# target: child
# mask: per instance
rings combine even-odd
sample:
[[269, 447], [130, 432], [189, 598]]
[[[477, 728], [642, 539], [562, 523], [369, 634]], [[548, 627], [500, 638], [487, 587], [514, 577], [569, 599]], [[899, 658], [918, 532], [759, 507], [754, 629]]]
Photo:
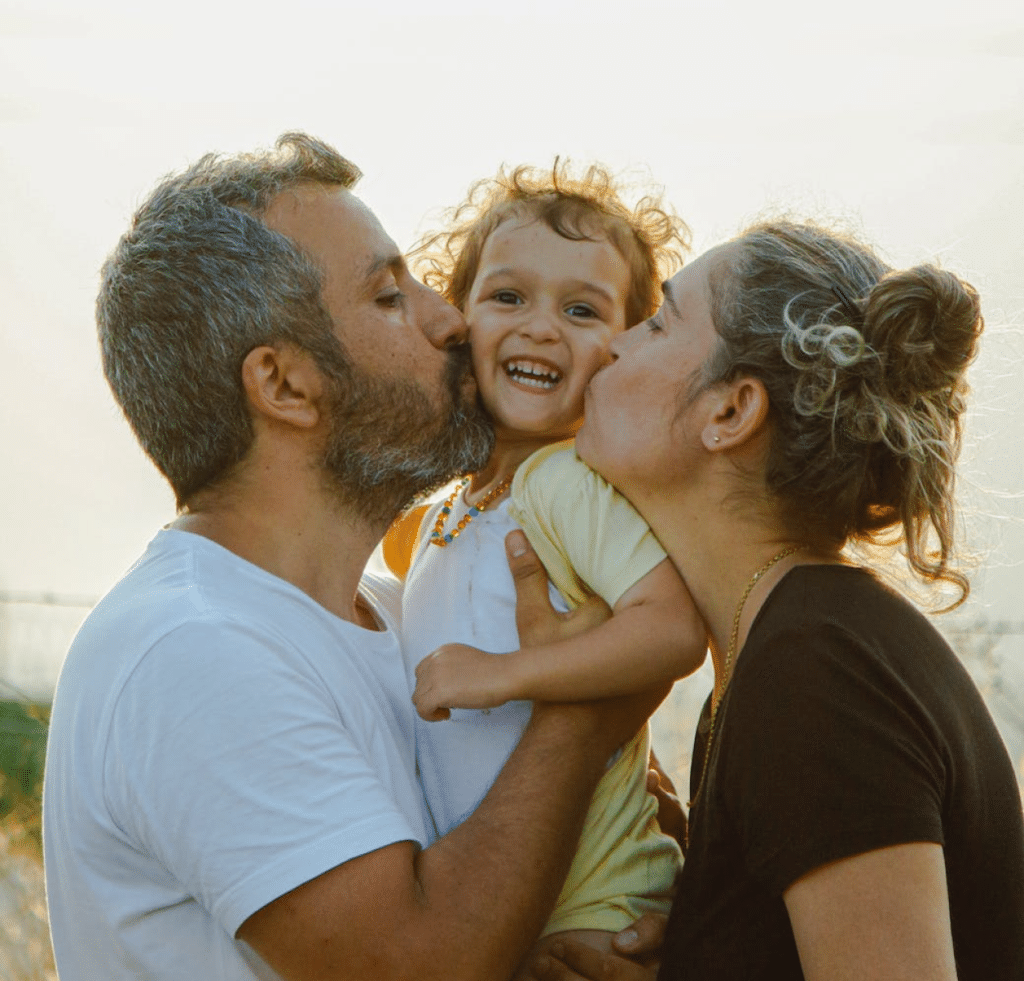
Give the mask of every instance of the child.
[[[417, 682], [417, 758], [425, 795], [439, 836], [454, 828], [480, 803], [530, 720], [531, 700], [583, 700], [636, 691], [689, 674], [704, 660], [707, 634], [673, 565], [630, 505], [577, 459], [570, 441], [582, 422], [585, 390], [592, 376], [607, 360], [611, 337], [654, 313], [660, 303], [660, 285], [686, 246], [686, 227], [647, 197], [632, 211], [623, 204], [608, 173], [594, 166], [578, 181], [557, 165], [549, 175], [522, 168], [475, 185], [466, 203], [454, 211], [452, 230], [435, 236], [418, 250], [428, 281], [465, 313], [480, 397], [495, 422], [496, 443], [486, 467], [457, 483], [441, 503], [408, 511], [384, 541], [384, 559], [404, 582], [402, 617], [406, 664]], [[650, 749], [646, 729], [614, 761], [597, 791], [567, 883], [542, 936], [569, 931], [606, 950], [611, 935], [649, 910], [667, 912], [680, 857], [678, 847], [655, 824], [656, 803], [644, 789]], [[573, 604], [595, 591], [613, 607], [613, 618], [583, 638], [517, 651], [514, 586], [505, 561], [504, 537], [521, 524], [562, 594]]]

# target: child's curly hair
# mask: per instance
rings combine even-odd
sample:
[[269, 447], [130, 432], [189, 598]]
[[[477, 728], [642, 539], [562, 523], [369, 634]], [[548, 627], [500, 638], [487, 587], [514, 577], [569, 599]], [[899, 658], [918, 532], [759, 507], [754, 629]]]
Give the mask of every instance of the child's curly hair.
[[411, 261], [418, 275], [459, 309], [464, 310], [486, 240], [501, 223], [512, 218], [541, 221], [564, 238], [575, 241], [607, 238], [629, 264], [631, 284], [626, 306], [627, 327], [651, 317], [662, 301], [661, 283], [679, 268], [690, 245], [690, 231], [684, 222], [663, 205], [660, 195], [649, 192], [631, 208], [623, 201], [620, 185], [607, 168], [593, 163], [578, 177], [574, 176], [569, 162], [557, 158], [549, 171], [523, 164], [509, 171], [502, 165], [496, 176], [473, 183], [464, 202], [447, 212], [448, 229], [425, 236], [412, 250]]

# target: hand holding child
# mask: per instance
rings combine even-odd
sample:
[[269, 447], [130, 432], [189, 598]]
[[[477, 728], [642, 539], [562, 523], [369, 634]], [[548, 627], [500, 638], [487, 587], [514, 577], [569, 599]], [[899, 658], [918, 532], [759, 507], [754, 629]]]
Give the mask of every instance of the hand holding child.
[[658, 966], [658, 959], [666, 931], [667, 917], [662, 914], [646, 914], [630, 926], [616, 934], [612, 941], [612, 951], [604, 952], [575, 940], [558, 938], [526, 963], [517, 975], [514, 981], [654, 981]]
[[497, 707], [514, 697], [510, 667], [512, 662], [507, 656], [490, 654], [464, 644], [446, 644], [421, 661], [416, 669], [417, 682], [413, 701], [420, 716], [426, 721], [437, 721], [449, 718], [451, 708], [483, 709]]

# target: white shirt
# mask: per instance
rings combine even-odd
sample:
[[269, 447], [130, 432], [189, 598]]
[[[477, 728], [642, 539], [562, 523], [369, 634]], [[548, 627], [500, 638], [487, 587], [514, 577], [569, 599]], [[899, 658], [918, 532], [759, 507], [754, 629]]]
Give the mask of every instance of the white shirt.
[[[507, 498], [474, 517], [454, 542], [443, 548], [429, 544], [428, 538], [442, 504], [435, 505], [422, 520], [424, 533], [405, 581], [402, 602], [403, 648], [411, 687], [415, 688], [415, 668], [423, 658], [445, 643], [464, 643], [491, 653], [507, 653], [520, 647], [515, 621], [516, 592], [504, 549], [505, 534], [519, 527], [509, 515]], [[416, 717], [417, 754], [422, 787], [439, 836], [461, 823], [481, 802], [521, 737], [529, 721], [533, 704], [528, 701], [514, 701], [490, 710], [453, 709], [449, 720], [428, 723]], [[468, 508], [460, 492], [446, 523], [446, 530], [454, 527]], [[562, 597], [552, 588], [551, 597], [561, 611], [568, 609]]]
[[338, 619], [297, 588], [204, 538], [180, 531], [162, 531], [127, 575], [97, 606], [78, 633], [59, 679], [51, 721], [44, 800], [44, 844], [51, 929], [61, 981], [131, 978], [247, 981], [277, 977], [234, 933], [251, 914], [290, 890], [348, 860], [403, 839], [428, 844], [422, 796], [415, 779], [412, 697], [393, 624], [383, 607], [382, 585], [368, 581], [365, 590], [385, 628], [378, 633]]

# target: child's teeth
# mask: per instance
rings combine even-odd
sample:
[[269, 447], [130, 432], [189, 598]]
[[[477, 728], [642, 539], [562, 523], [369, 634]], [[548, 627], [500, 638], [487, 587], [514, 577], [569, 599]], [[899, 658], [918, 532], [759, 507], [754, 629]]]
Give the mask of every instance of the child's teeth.
[[533, 387], [546, 389], [553, 387], [561, 380], [561, 374], [556, 369], [544, 369], [525, 362], [509, 362], [505, 371], [519, 383]]

